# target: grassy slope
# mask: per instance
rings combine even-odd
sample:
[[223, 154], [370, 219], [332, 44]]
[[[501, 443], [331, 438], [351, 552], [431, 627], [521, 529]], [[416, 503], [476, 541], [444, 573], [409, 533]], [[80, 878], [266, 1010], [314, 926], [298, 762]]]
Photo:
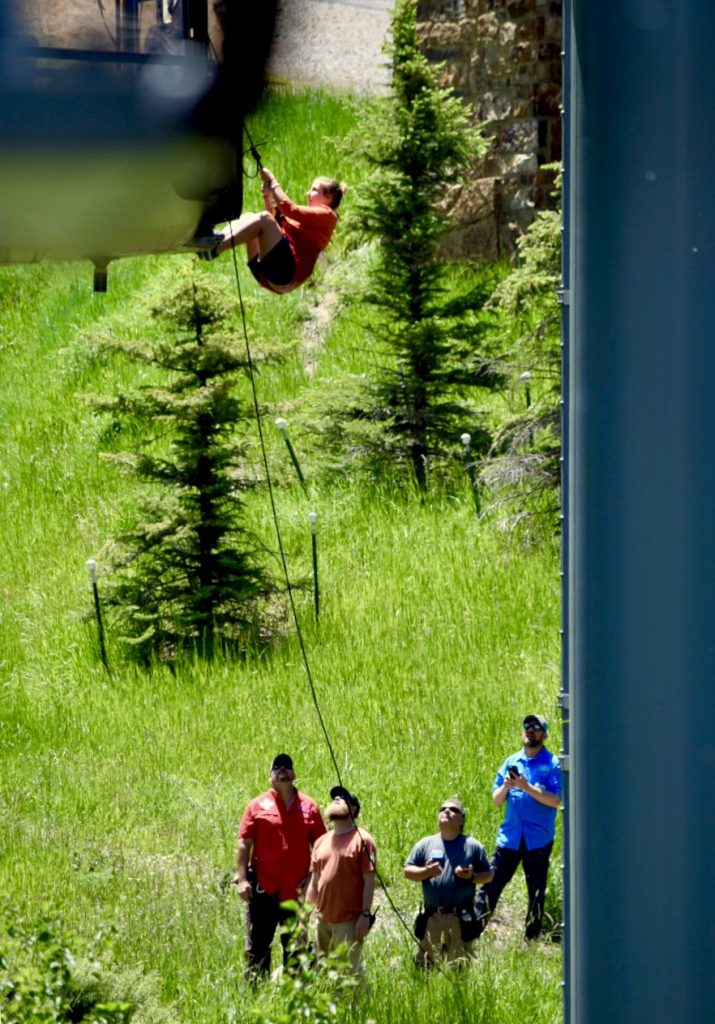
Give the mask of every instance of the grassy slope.
[[[89, 935], [100, 920], [116, 925], [118, 961], [158, 973], [165, 999], [175, 1001], [182, 1018], [197, 1024], [247, 1018], [251, 1006], [241, 982], [242, 911], [223, 885], [232, 866], [234, 826], [247, 799], [265, 786], [269, 760], [281, 748], [293, 752], [304, 788], [323, 802], [334, 777], [294, 637], [257, 662], [186, 665], [175, 677], [161, 670], [148, 677], [118, 664], [110, 681], [97, 662], [85, 561], [96, 555], [116, 524], [126, 485], [97, 455], [105, 443], [102, 424], [76, 398], [77, 392], [112, 388], [136, 371], [97, 353], [92, 337], [102, 331], [142, 332], [142, 296], [165, 285], [188, 256], [125, 262], [111, 268], [109, 295], [93, 297], [87, 266], [11, 269], [0, 272], [0, 371], [2, 375], [0, 481], [3, 498], [0, 663], [2, 673], [0, 887], [26, 906], [50, 899], [69, 926]], [[401, 865], [414, 840], [432, 830], [439, 800], [457, 790], [469, 807], [469, 828], [491, 848], [498, 815], [487, 795], [496, 765], [518, 744], [518, 722], [527, 709], [554, 715], [558, 680], [558, 561], [556, 549], [523, 551], [475, 519], [468, 491], [419, 503], [407, 493], [356, 489], [348, 480], [313, 482], [310, 504], [291, 480], [284, 450], [275, 438], [267, 423], [279, 510], [294, 577], [307, 572], [311, 555], [304, 515], [311, 506], [320, 512], [321, 625], [315, 628], [309, 594], [298, 597], [306, 644], [319, 698], [343, 778], [362, 799], [364, 824], [378, 841], [381, 870], [398, 905], [408, 912], [418, 904], [418, 891], [401, 878]], [[523, 951], [518, 924], [524, 901], [520, 882], [505, 895], [504, 926], [481, 941], [479, 969], [458, 978], [415, 979], [409, 967], [410, 943], [385, 905], [370, 941], [371, 993], [357, 1016], [381, 1021], [530, 1020], [547, 1023], [559, 1018], [559, 950], [546, 944]], [[281, 410], [336, 372], [346, 355], [326, 348], [312, 377], [305, 373], [299, 335], [321, 287], [278, 300], [257, 289], [241, 269], [251, 339], [257, 346], [277, 341], [293, 354], [259, 377], [261, 400]], [[265, 111], [253, 136], [269, 140], [263, 157], [295, 195], [315, 172], [340, 173], [325, 134], [344, 134], [350, 113], [330, 99], [286, 99]], [[267, 499], [262, 496], [253, 513], [270, 537]], [[230, 257], [201, 270], [233, 278]]]

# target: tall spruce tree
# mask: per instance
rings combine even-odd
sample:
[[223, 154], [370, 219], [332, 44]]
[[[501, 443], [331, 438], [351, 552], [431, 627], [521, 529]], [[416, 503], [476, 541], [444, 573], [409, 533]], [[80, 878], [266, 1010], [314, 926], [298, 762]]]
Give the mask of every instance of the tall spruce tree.
[[376, 102], [361, 118], [356, 139], [370, 172], [354, 203], [362, 235], [378, 243], [366, 290], [360, 294], [367, 329], [375, 341], [376, 372], [356, 401], [350, 402], [339, 416], [348, 439], [352, 429], [373, 456], [409, 464], [420, 489], [426, 487], [428, 459], [454, 450], [457, 437], [465, 430], [470, 432], [474, 451], [485, 450], [490, 440], [474, 407], [471, 388], [493, 386], [499, 381], [493, 365], [480, 350], [480, 339], [486, 332], [485, 315], [479, 312], [490, 290], [479, 283], [467, 294], [448, 297], [446, 263], [439, 257], [442, 240], [451, 223], [444, 204], [450, 186], [464, 178], [474, 158], [487, 147], [478, 129], [470, 126], [468, 109], [450, 88], [441, 85], [442, 66], [430, 63], [419, 48], [415, 0], [396, 0], [393, 16], [390, 55], [391, 85], [389, 96]]
[[170, 661], [187, 648], [210, 657], [218, 645], [238, 650], [251, 643], [262, 601], [277, 590], [258, 558], [259, 542], [244, 525], [241, 492], [252, 484], [245, 469], [244, 446], [236, 438], [236, 430], [247, 418], [235, 394], [237, 379], [247, 368], [245, 358], [226, 330], [232, 307], [224, 292], [205, 271], [193, 270], [193, 276], [183, 280], [150, 313], [161, 329], [159, 340], [134, 343], [115, 341], [106, 344], [137, 362], [159, 368], [165, 381], [92, 402], [95, 407], [136, 424], [143, 439], [137, 451], [109, 454], [107, 458], [122, 465], [147, 488], [131, 527], [123, 531], [114, 544], [108, 603], [131, 648], [144, 662], [153, 655]]

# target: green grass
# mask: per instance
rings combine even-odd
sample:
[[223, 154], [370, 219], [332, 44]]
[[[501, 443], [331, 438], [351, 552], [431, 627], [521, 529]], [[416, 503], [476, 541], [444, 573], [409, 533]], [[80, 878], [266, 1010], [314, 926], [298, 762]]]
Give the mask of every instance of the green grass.
[[[24, 908], [50, 901], [70, 929], [89, 938], [101, 923], [115, 927], [114, 955], [119, 967], [155, 976], [162, 1000], [190, 1024], [244, 1021], [277, 998], [271, 985], [252, 993], [242, 983], [243, 910], [226, 882], [233, 867], [235, 828], [247, 800], [266, 786], [271, 757], [285, 748], [295, 757], [302, 788], [324, 804], [334, 775], [294, 631], [261, 656], [241, 661], [192, 662], [146, 674], [121, 662], [117, 641], [109, 630], [110, 678], [99, 663], [85, 559], [97, 556], [120, 520], [132, 490], [99, 453], [123, 443], [76, 395], [125, 385], [138, 370], [97, 348], [98, 335], [142, 336], [147, 304], [191, 257], [122, 261], [111, 267], [108, 295], [92, 296], [90, 265], [8, 268], [0, 271], [0, 487], [4, 506], [0, 567], [0, 669], [2, 676], [0, 807], [0, 888]], [[300, 411], [306, 395], [366, 358], [351, 326], [343, 348], [337, 334], [315, 353], [316, 372], [306, 370], [302, 332], [316, 300], [330, 288], [333, 268], [344, 274], [354, 258], [338, 245], [315, 285], [280, 300], [260, 290], [240, 266], [252, 346], [283, 350], [287, 358], [260, 371], [258, 381], [279, 517], [294, 581], [310, 573], [309, 509], [319, 512], [321, 622], [315, 625], [310, 589], [295, 592], [316, 691], [343, 779], [361, 797], [364, 825], [377, 839], [380, 871], [405, 919], [411, 920], [420, 891], [402, 878], [402, 863], [416, 839], [434, 830], [439, 801], [457, 791], [468, 806], [468, 827], [491, 851], [499, 815], [488, 796], [494, 773], [504, 756], [518, 747], [521, 716], [542, 710], [554, 724], [549, 746], [558, 751], [559, 586], [557, 545], [524, 550], [486, 521], [477, 521], [466, 481], [423, 502], [407, 488], [358, 486], [348, 477], [324, 477], [318, 455], [295, 434], [312, 496], [304, 498], [272, 421], [281, 412]], [[522, 944], [523, 882], [517, 879], [504, 895], [499, 924], [482, 938], [474, 969], [426, 978], [413, 972], [411, 941], [381, 895], [379, 920], [366, 949], [369, 989], [346, 1019], [388, 1022], [554, 1022], [560, 1020], [560, 949], [546, 942], [526, 949]], [[324, 136], [344, 136], [351, 123], [351, 105], [338, 99], [285, 93], [257, 116], [251, 132], [289, 192], [316, 173], [359, 174], [334, 163]], [[256, 494], [249, 504], [255, 526], [275, 551], [268, 497]], [[229, 256], [199, 271], [234, 278]]]

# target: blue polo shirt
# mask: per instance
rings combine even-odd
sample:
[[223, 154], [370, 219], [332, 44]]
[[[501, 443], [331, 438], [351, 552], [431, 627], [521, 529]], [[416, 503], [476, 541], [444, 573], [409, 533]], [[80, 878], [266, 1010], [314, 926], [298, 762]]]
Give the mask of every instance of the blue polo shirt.
[[[518, 850], [523, 839], [528, 850], [545, 847], [554, 840], [557, 809], [545, 806], [520, 789], [509, 790], [505, 806], [505, 814], [497, 835], [497, 846]], [[491, 792], [502, 785], [506, 778], [509, 766], [515, 766], [528, 782], [550, 793], [560, 796], [562, 791], [561, 772], [558, 758], [544, 747], [532, 758], [527, 757], [523, 749], [507, 758], [497, 773]]]

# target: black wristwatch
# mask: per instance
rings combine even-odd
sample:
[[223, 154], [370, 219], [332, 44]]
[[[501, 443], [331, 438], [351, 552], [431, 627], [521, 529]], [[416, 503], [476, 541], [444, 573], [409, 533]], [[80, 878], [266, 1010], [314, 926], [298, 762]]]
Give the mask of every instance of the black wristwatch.
[[370, 917], [372, 912], [368, 909], [363, 909], [361, 912], [361, 916]]

